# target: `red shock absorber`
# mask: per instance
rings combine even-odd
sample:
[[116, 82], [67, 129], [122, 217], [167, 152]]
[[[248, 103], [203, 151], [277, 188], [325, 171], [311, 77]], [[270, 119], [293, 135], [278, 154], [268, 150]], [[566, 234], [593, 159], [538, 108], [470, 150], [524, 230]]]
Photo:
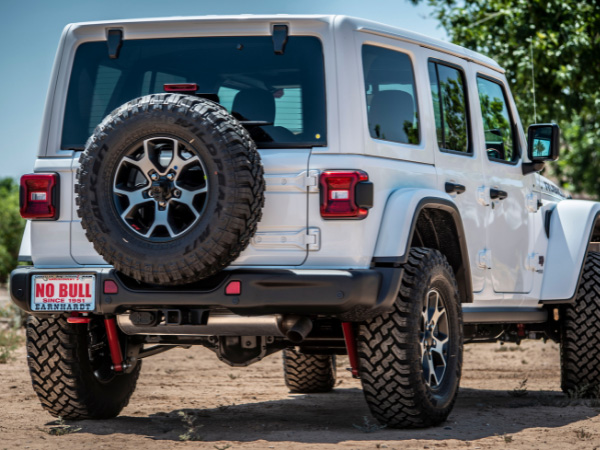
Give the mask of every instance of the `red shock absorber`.
[[123, 372], [123, 366], [122, 364], [123, 360], [122, 353], [119, 341], [118, 334], [114, 317], [109, 318], [105, 318], [104, 323], [105, 321], [106, 332], [109, 346], [113, 368], [116, 372]]
[[358, 364], [358, 360], [356, 344], [352, 323], [347, 322], [343, 322], [342, 325], [343, 333], [345, 341], [351, 367], [351, 371], [353, 378], [359, 378]]

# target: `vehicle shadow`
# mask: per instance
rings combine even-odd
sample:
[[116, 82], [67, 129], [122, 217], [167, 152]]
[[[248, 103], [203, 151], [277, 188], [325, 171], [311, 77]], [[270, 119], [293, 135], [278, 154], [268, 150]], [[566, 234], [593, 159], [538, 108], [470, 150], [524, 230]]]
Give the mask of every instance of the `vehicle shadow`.
[[207, 442], [220, 441], [252, 442], [256, 441], [336, 444], [345, 441], [366, 441], [439, 440], [454, 439], [469, 441], [495, 436], [510, 435], [531, 428], [554, 428], [563, 426], [599, 415], [598, 400], [569, 399], [557, 391], [535, 391], [518, 398], [504, 390], [461, 389], [454, 409], [447, 422], [437, 427], [413, 430], [397, 430], [380, 427], [371, 416], [364, 402], [361, 389], [337, 389], [327, 394], [292, 395], [282, 400], [240, 404], [203, 409], [179, 409], [166, 412], [158, 412], [146, 417], [121, 416], [112, 420], [75, 422], [82, 432], [100, 435], [121, 434], [134, 434], [157, 440], [184, 441], [187, 432], [190, 438]]

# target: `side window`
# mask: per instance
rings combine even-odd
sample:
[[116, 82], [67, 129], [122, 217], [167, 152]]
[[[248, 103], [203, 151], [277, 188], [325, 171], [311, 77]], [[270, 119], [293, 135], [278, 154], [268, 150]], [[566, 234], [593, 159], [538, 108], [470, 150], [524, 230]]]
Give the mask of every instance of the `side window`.
[[468, 122], [465, 82], [462, 72], [458, 69], [439, 63], [430, 61], [428, 65], [436, 126], [438, 145], [442, 151], [450, 151], [470, 154]]
[[419, 144], [419, 124], [415, 84], [412, 64], [409, 56], [403, 53], [371, 45], [363, 45], [362, 53], [369, 131], [372, 138], [408, 144]]
[[508, 108], [508, 103], [502, 86], [497, 82], [478, 76], [477, 81], [484, 131], [486, 150], [489, 159], [494, 161], [509, 162], [514, 162], [518, 160], [520, 156], [517, 148], [515, 144], [513, 123]]

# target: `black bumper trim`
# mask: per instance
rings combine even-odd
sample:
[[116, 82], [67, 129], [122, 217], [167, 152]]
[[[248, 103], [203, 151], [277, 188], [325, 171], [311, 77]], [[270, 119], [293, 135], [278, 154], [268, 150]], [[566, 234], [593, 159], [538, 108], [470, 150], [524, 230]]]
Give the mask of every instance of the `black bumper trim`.
[[[30, 313], [31, 277], [35, 274], [97, 274], [95, 314], [115, 314], [129, 309], [163, 307], [195, 307], [224, 308], [241, 315], [283, 314], [330, 315], [348, 321], [361, 321], [390, 310], [395, 299], [402, 279], [403, 268], [382, 268], [347, 270], [319, 270], [241, 269], [222, 272], [216, 282], [208, 288], [203, 289], [197, 286], [155, 287], [137, 285], [123, 278], [113, 268], [78, 268], [40, 269], [25, 266], [18, 268], [11, 273], [11, 297], [16, 306]], [[242, 288], [241, 295], [225, 295], [225, 286], [233, 280], [241, 282]], [[102, 289], [105, 280], [112, 280], [118, 284], [118, 294], [103, 294]]]

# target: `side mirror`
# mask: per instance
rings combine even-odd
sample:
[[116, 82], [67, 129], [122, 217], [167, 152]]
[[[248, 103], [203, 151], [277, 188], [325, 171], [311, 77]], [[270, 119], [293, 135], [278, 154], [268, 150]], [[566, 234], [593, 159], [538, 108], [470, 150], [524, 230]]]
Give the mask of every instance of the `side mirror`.
[[537, 124], [529, 126], [528, 130], [528, 146], [527, 150], [529, 159], [534, 163], [540, 162], [557, 160], [559, 156], [559, 140], [560, 130], [557, 124]]

